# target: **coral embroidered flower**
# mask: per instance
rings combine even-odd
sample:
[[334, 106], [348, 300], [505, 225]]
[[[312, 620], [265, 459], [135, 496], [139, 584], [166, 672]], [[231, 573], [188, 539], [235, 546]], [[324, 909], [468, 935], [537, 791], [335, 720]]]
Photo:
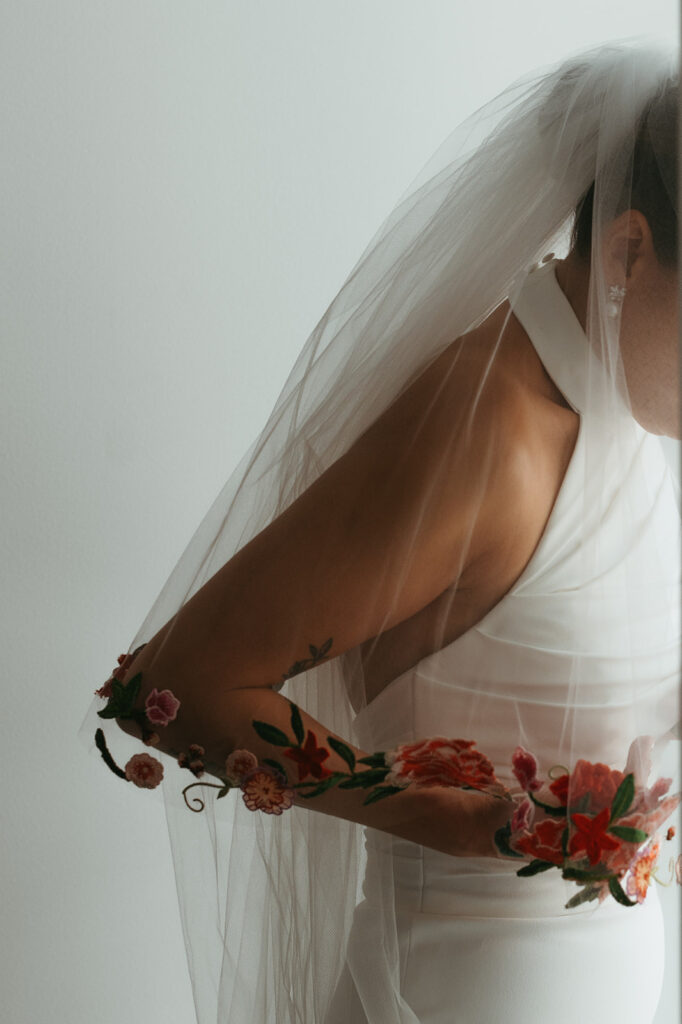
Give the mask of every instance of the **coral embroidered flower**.
[[621, 844], [620, 840], [606, 832], [610, 817], [610, 808], [607, 806], [594, 818], [578, 813], [571, 815], [571, 819], [577, 828], [577, 832], [571, 837], [568, 848], [571, 856], [584, 849], [592, 866], [599, 862], [603, 851], [617, 850]]
[[629, 896], [636, 898], [639, 903], [644, 902], [649, 886], [651, 874], [660, 850], [660, 842], [658, 838], [647, 845], [640, 856], [632, 863], [627, 884], [627, 892]]
[[127, 763], [124, 770], [127, 779], [139, 787], [152, 789], [157, 787], [163, 778], [164, 770], [163, 765], [156, 759], [145, 753], [140, 753], [132, 756]]
[[252, 752], [244, 749], [236, 749], [230, 753], [225, 763], [225, 773], [226, 779], [236, 785], [240, 785], [243, 778], [246, 774], [255, 770], [258, 766], [258, 760]]
[[386, 763], [391, 765], [392, 776], [402, 782], [415, 783], [417, 788], [436, 786], [466, 786], [493, 794], [508, 795], [508, 791], [496, 778], [492, 762], [474, 748], [474, 741], [441, 737], [434, 738], [400, 746], [386, 755]]
[[666, 836], [666, 840], [671, 840], [674, 836], [676, 832], [675, 826], [671, 826], [667, 829]]
[[282, 753], [298, 763], [298, 778], [299, 782], [309, 774], [318, 779], [323, 779], [332, 774], [330, 770], [323, 766], [322, 762], [329, 757], [329, 750], [324, 747], [318, 747], [315, 734], [310, 729], [304, 744], [301, 748], [286, 748]]
[[245, 805], [252, 811], [260, 810], [266, 813], [280, 815], [282, 811], [291, 807], [293, 803], [294, 791], [285, 785], [280, 774], [267, 767], [261, 767], [246, 775], [241, 785]]
[[564, 859], [562, 847], [562, 834], [566, 826], [566, 819], [548, 819], [540, 822], [535, 828], [532, 833], [521, 836], [513, 841], [513, 848], [520, 852], [541, 860], [547, 861], [559, 866], [563, 865]]
[[149, 721], [156, 725], [164, 726], [176, 718], [177, 712], [181, 702], [174, 696], [171, 690], [165, 689], [159, 692], [156, 687], [148, 694], [145, 703], [145, 707], [146, 715]]
[[534, 791], [540, 788], [542, 784], [537, 778], [538, 763], [534, 755], [523, 747], [519, 745], [515, 749], [512, 755], [512, 769], [515, 776], [525, 791]]
[[625, 776], [624, 772], [612, 769], [600, 762], [593, 763], [579, 758], [570, 777], [570, 800], [571, 806], [575, 806], [585, 794], [589, 794], [589, 810], [595, 814], [606, 808], [610, 808], [616, 793]]

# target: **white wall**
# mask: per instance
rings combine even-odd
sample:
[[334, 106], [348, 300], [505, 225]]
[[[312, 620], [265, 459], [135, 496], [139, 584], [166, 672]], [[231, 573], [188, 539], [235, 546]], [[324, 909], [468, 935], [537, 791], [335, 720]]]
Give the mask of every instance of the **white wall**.
[[[90, 701], [135, 632], [209, 505], [266, 418], [298, 350], [375, 230], [435, 147], [456, 123], [522, 73], [582, 45], [641, 31], [678, 31], [676, 0], [595, 0], [455, 3], [436, 0], [202, 0], [201, 4], [171, 0], [4, 0], [0, 22], [2, 133], [1, 349], [3, 522], [2, 654], [3, 658], [2, 934], [0, 951], [3, 1018], [9, 1024], [157, 1024], [190, 1024], [194, 1019], [162, 802], [147, 803], [87, 756], [74, 737]], [[679, 927], [674, 896], [668, 891], [666, 988], [656, 1024], [677, 1023], [679, 1003]]]

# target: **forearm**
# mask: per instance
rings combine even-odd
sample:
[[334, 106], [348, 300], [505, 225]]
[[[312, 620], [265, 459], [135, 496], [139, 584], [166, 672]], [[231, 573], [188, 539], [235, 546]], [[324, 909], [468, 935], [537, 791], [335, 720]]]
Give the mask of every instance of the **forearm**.
[[[505, 824], [511, 812], [502, 800], [479, 793], [448, 787], [416, 788], [412, 785], [400, 792], [369, 804], [364, 804], [370, 788], [339, 789], [337, 785], [307, 800], [301, 793], [311, 791], [312, 785], [294, 790], [295, 805], [356, 822], [455, 856], [498, 856], [492, 837], [495, 829]], [[265, 722], [283, 731], [296, 746], [291, 724], [291, 705], [287, 699], [269, 688], [249, 688], [230, 691], [221, 701], [220, 713], [214, 720], [205, 759], [209, 770], [219, 772], [232, 749], [248, 749], [262, 762], [267, 758], [276, 760], [285, 766], [290, 784], [298, 781], [297, 763], [283, 755], [283, 748], [264, 740], [253, 727], [253, 720]], [[341, 741], [351, 749], [357, 761], [370, 753], [354, 746], [299, 707], [305, 737], [312, 731], [319, 747], [325, 747], [330, 753], [323, 763], [330, 772], [349, 772], [349, 764], [328, 744], [328, 735]], [[314, 776], [307, 773], [300, 781], [318, 783]], [[356, 771], [367, 771], [370, 767], [356, 763]]]

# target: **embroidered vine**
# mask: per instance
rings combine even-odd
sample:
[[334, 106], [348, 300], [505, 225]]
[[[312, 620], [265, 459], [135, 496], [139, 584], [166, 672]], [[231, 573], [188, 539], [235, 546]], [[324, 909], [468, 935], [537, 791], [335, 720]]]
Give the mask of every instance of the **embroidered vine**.
[[[519, 745], [512, 754], [512, 771], [525, 794], [505, 826], [494, 833], [495, 846], [504, 856], [534, 858], [515, 873], [527, 877], [556, 867], [581, 890], [565, 904], [566, 909], [596, 898], [600, 903], [609, 895], [627, 907], [643, 902], [652, 877], [663, 886], [655, 871], [662, 836], [654, 834], [682, 800], [682, 792], [664, 797], [673, 780], [659, 779], [648, 789], [628, 767], [645, 762], [653, 737], [643, 736], [632, 742], [625, 772], [614, 770], [603, 764], [579, 760], [572, 771], [558, 764], [548, 771], [549, 784], [539, 778], [535, 755]], [[326, 736], [327, 747], [319, 744], [314, 730], [305, 729], [299, 707], [289, 698], [291, 736], [271, 723], [252, 719], [252, 727], [261, 739], [282, 751], [280, 757], [292, 763], [288, 767], [275, 757], [258, 758], [249, 749], [232, 750], [221, 768], [209, 765], [219, 783], [201, 781], [188, 784], [182, 791], [188, 809], [200, 813], [206, 805], [197, 794], [189, 801], [186, 794], [197, 786], [218, 789], [216, 800], [239, 788], [247, 809], [278, 815], [292, 806], [297, 792], [302, 799], [312, 799], [335, 787], [339, 789], [369, 789], [363, 805], [387, 798], [410, 787], [453, 786], [511, 800], [511, 792], [496, 778], [493, 763], [468, 740], [434, 737], [357, 758], [351, 748], [336, 736]], [[133, 719], [139, 726], [144, 744], [153, 747], [161, 742], [157, 729], [176, 719], [181, 703], [169, 689], [153, 689], [146, 697], [144, 710], [134, 708], [141, 689], [142, 672], [126, 682], [127, 670], [144, 644], [129, 655], [119, 655], [117, 668], [96, 694], [108, 700], [107, 706], [96, 713], [104, 719]], [[100, 727], [95, 734], [95, 742], [110, 771], [142, 788], [157, 788], [165, 771], [160, 761], [143, 752], [133, 755], [122, 769], [116, 764]], [[169, 752], [199, 780], [206, 770], [205, 749], [199, 744], [189, 744], [188, 750]], [[283, 681], [324, 660], [332, 645], [332, 637], [318, 648], [310, 644], [310, 658], [296, 661], [282, 677]], [[333, 750], [347, 766], [347, 770], [330, 770], [325, 764]], [[670, 864], [677, 883], [682, 885], [682, 857]], [[536, 807], [546, 816], [533, 825]], [[671, 840], [676, 830], [669, 826], [664, 839]], [[569, 817], [574, 829], [569, 838]], [[295, 769], [297, 781], [289, 779]], [[627, 874], [626, 889], [621, 883]]]

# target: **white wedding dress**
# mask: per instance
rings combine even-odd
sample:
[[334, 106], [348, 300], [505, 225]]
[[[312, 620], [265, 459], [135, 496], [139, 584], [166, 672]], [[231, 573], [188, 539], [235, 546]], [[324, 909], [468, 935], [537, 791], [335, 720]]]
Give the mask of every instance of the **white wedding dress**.
[[[530, 274], [512, 307], [552, 379], [582, 420], [571, 460], [540, 542], [521, 576], [492, 610], [456, 640], [393, 680], [355, 719], [358, 734], [365, 750], [383, 750], [433, 734], [471, 738], [494, 763], [498, 777], [518, 792], [509, 764], [510, 752], [519, 741], [538, 756], [541, 766], [556, 763], [554, 738], [567, 712], [561, 701], [571, 651], [578, 647], [590, 657], [592, 696], [603, 713], [584, 722], [586, 758], [609, 762], [609, 738], [628, 733], [628, 708], [619, 703], [617, 683], [632, 672], [675, 723], [680, 671], [680, 535], [675, 483], [658, 438], [638, 427], [627, 478], [608, 480], [608, 431], [604, 431], [604, 478], [613, 491], [608, 517], [589, 526], [600, 533], [600, 564], [590, 578], [581, 578], [576, 528], [584, 513], [579, 490], [590, 485], [583, 462], [586, 432], [598, 432], [601, 424], [583, 415], [586, 379], [594, 358], [583, 330], [556, 278], [554, 261], [542, 264]], [[597, 1024], [651, 1024], [660, 998], [664, 966], [664, 924], [655, 881], [642, 904], [625, 908], [610, 897], [597, 910], [594, 903], [563, 909], [578, 888], [554, 869], [529, 878], [517, 877], [518, 862], [488, 858], [454, 858], [370, 828], [364, 834], [367, 857], [362, 900], [355, 910], [347, 959], [325, 1024], [363, 1024], [367, 1019], [357, 987], [379, 1008], [391, 985], [372, 955], [382, 944], [376, 872], [383, 858], [392, 858], [398, 930], [400, 992], [412, 1012], [397, 1016], [386, 1001], [385, 1024]], [[628, 600], [641, 603], [641, 634], [622, 643], [619, 596], [624, 567], [642, 583]], [[570, 610], [596, 584], [607, 594], [579, 637], [569, 634]], [[621, 502], [646, 501], [636, 535], [625, 539], [614, 525]], [[648, 554], [665, 546], [668, 579], [650, 579]], [[487, 693], [472, 712], [471, 694]], [[588, 731], [599, 726], [593, 748]]]

